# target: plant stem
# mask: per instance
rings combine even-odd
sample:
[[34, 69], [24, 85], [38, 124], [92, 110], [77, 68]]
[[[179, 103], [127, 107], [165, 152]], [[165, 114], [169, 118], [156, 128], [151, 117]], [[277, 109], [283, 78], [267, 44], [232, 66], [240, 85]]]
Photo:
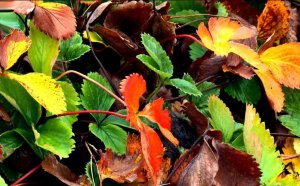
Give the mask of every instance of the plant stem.
[[300, 157], [300, 154], [295, 154], [293, 155], [280, 155], [280, 157], [284, 160], [288, 160]]
[[159, 85], [153, 90], [146, 100], [146, 103], [148, 103], [153, 96], [158, 92], [161, 87], [163, 83], [160, 81]]
[[169, 40], [176, 38], [187, 38], [191, 39], [195, 42], [202, 46], [203, 47], [205, 47], [206, 48], [203, 43], [193, 36], [188, 34], [181, 34], [177, 35], [173, 35], [164, 39], [159, 42], [162, 43]]
[[25, 179], [31, 175], [40, 168], [41, 168], [41, 166], [43, 165], [39, 164], [36, 166], [28, 172], [18, 179], [13, 183], [9, 186], [16, 186]]
[[125, 115], [114, 112], [109, 111], [97, 110], [81, 110], [79, 111], [65, 112], [65, 113], [54, 115], [47, 117], [47, 119], [55, 118], [65, 116], [71, 115], [84, 114], [93, 114], [91, 113], [98, 114], [104, 114], [113, 115], [120, 118], [125, 118], [125, 120], [127, 116]]
[[192, 14], [188, 15], [183, 15], [175, 16], [171, 16], [170, 19], [175, 18], [180, 18], [193, 17], [204, 16], [219, 17], [229, 17], [227, 16], [216, 15], [210, 14]]
[[101, 84], [85, 75], [79, 72], [73, 70], [69, 70], [63, 73], [54, 79], [58, 80], [64, 76], [71, 73], [75, 74], [83, 78], [99, 87], [105, 91], [110, 95], [121, 103], [125, 106], [126, 106], [126, 103], [119, 97], [111, 91], [105, 87]]

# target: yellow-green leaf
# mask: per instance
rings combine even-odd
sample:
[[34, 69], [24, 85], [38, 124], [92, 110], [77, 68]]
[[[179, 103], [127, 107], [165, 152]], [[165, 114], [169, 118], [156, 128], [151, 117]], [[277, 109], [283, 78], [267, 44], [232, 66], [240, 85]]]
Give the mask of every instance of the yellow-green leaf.
[[44, 74], [40, 73], [29, 73], [24, 75], [20, 75], [11, 73], [7, 73], [8, 77], [20, 83], [34, 99], [38, 102], [47, 110], [53, 114], [58, 114], [63, 112], [66, 111], [66, 104], [64, 94], [62, 89], [59, 84], [56, 83], [55, 80]]
[[278, 157], [280, 152], [276, 151], [276, 146], [274, 142], [274, 138], [270, 134], [269, 130], [266, 129], [264, 122], [261, 122], [261, 120], [255, 109], [252, 105], [247, 105], [244, 126], [244, 133], [243, 131], [244, 142], [246, 149], [247, 153], [253, 155], [257, 163], [259, 163], [259, 167], [262, 173], [260, 180], [261, 184], [267, 184], [275, 180], [278, 175], [282, 172], [284, 167], [282, 159]]

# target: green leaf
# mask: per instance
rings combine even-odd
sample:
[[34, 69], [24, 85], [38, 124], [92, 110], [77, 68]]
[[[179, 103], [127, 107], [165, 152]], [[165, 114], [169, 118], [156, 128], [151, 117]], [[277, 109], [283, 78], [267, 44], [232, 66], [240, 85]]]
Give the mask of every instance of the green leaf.
[[71, 61], [77, 59], [84, 54], [90, 50], [90, 48], [88, 45], [82, 44], [82, 39], [78, 32], [76, 32], [76, 34], [71, 38], [67, 40], [63, 41], [61, 41], [60, 46], [60, 52], [57, 60], [66, 62]]
[[[118, 125], [118, 126], [127, 128], [132, 129], [132, 127], [131, 127], [129, 122], [124, 118], [122, 118], [112, 115], [110, 115], [101, 122], [101, 125], [105, 125], [110, 124]], [[127, 113], [126, 109], [121, 109], [123, 110], [120, 110], [116, 113], [127, 115]]]
[[[81, 97], [83, 107], [88, 110], [101, 110], [108, 111], [114, 102], [116, 100], [112, 97], [106, 92], [97, 86], [92, 83], [85, 80], [84, 81], [84, 82], [81, 89], [83, 94]], [[106, 79], [97, 73], [89, 73], [88, 76], [89, 77], [94, 80], [101, 84], [110, 90], [112, 90], [111, 86], [109, 84]], [[92, 115], [96, 120], [99, 124], [102, 120], [106, 115], [100, 114], [92, 114]]]
[[0, 157], [0, 162], [1, 162], [6, 158], [9, 156], [17, 149], [22, 145], [24, 141], [23, 140], [20, 136], [20, 135], [13, 131], [9, 131], [2, 133], [0, 136], [0, 147], [2, 151], [2, 153]]
[[106, 148], [113, 149], [111, 150], [119, 155], [122, 155], [126, 153], [126, 144], [127, 134], [123, 129], [118, 126], [112, 124], [104, 125], [98, 125], [94, 123], [91, 123], [89, 126], [90, 131], [103, 142]]
[[197, 11], [193, 10], [183, 10], [176, 12], [174, 16], [179, 16], [174, 18], [171, 17], [171, 22], [182, 24], [188, 24], [196, 28], [197, 28], [200, 23], [201, 22], [205, 21], [205, 18], [202, 16], [188, 16], [190, 15], [201, 14]]
[[28, 51], [28, 57], [34, 71], [37, 72], [43, 73], [49, 76], [51, 76], [52, 71], [52, 67], [54, 64], [58, 55], [59, 51], [59, 41], [54, 39], [53, 39], [37, 29], [33, 22], [31, 22], [30, 25], [30, 31], [29, 36], [31, 40], [31, 45]]
[[231, 83], [226, 87], [224, 89], [225, 92], [232, 97], [243, 103], [247, 103], [256, 104], [260, 99], [262, 94], [261, 93], [261, 88], [257, 79], [258, 78], [253, 78], [250, 80], [249, 80], [242, 78], [238, 78], [238, 79]]
[[[25, 31], [25, 27], [23, 22], [22, 21], [15, 13], [11, 12], [1, 12], [0, 15], [0, 25], [6, 26], [7, 27], [16, 29]], [[24, 18], [24, 16], [20, 16], [23, 18]]]
[[7, 185], [2, 177], [0, 175], [0, 185], [3, 186], [7, 186]]
[[184, 79], [180, 79], [176, 78], [174, 79], [170, 79], [170, 81], [172, 85], [180, 90], [186, 94], [197, 96], [201, 96], [202, 94], [197, 88], [195, 84], [196, 83], [191, 83], [191, 82]]
[[[66, 100], [67, 108], [67, 112], [70, 112], [79, 110], [78, 107], [78, 105], [80, 105], [79, 101], [80, 101], [79, 97], [77, 93], [71, 84], [66, 82], [61, 81], [57, 81], [57, 85], [58, 83], [60, 85], [62, 89]], [[59, 117], [63, 122], [70, 124], [72, 124], [77, 121], [77, 115], [71, 115], [67, 116]]]
[[25, 119], [27, 124], [31, 125], [32, 124], [36, 124], [39, 119], [41, 115], [41, 107], [29, 94], [19, 83], [15, 81], [10, 79], [7, 77], [1, 76], [0, 79], [0, 94], [12, 105], [20, 112]]
[[257, 163], [259, 163], [259, 167], [262, 173], [261, 180], [261, 184], [267, 184], [277, 177], [283, 170], [284, 166], [283, 167], [283, 162], [281, 158], [279, 158], [279, 153], [276, 149], [276, 146], [274, 142], [274, 138], [270, 134], [269, 130], [266, 129], [263, 121], [262, 123], [259, 116], [256, 112], [252, 105], [247, 105], [246, 110], [243, 135], [244, 137], [244, 141], [247, 153], [253, 155]]
[[142, 41], [142, 43], [144, 46], [149, 55], [150, 56], [144, 55], [139, 55], [136, 57], [140, 60], [147, 66], [152, 70], [159, 74], [159, 76], [163, 79], [169, 78], [172, 76], [173, 72], [173, 67], [172, 63], [170, 59], [158, 41], [153, 37], [148, 34], [145, 33], [141, 35]]
[[207, 49], [198, 44], [199, 43], [194, 42], [190, 45], [189, 46], [189, 50], [190, 48], [189, 52], [190, 58], [194, 61], [199, 58], [203, 56], [204, 56], [205, 52], [206, 54]]
[[223, 142], [224, 140], [227, 144], [229, 142], [233, 134], [234, 130], [234, 120], [232, 115], [229, 109], [224, 103], [222, 100], [217, 97], [213, 95], [209, 97], [208, 103], [208, 107], [211, 118], [210, 117], [210, 122], [214, 129], [220, 130], [222, 132], [223, 136]]
[[171, 6], [170, 11], [170, 15], [175, 15], [177, 11], [178, 12], [179, 12], [183, 10], [192, 10], [197, 11], [201, 13], [206, 13], [206, 11], [204, 5], [198, 1], [185, 1], [173, 0], [168, 1], [170, 2]]
[[231, 139], [230, 144], [234, 147], [240, 150], [245, 152], [246, 151], [245, 148], [243, 137], [243, 124], [235, 122], [235, 127], [234, 132]]
[[57, 155], [61, 158], [67, 158], [72, 151], [75, 146], [75, 142], [72, 138], [73, 134], [71, 125], [65, 123], [61, 120], [58, 118], [54, 118], [56, 119], [51, 119], [49, 120], [45, 123], [41, 125], [36, 129], [33, 128], [34, 133], [36, 140], [36, 144], [41, 147]]
[[97, 166], [96, 164], [92, 162], [88, 162], [86, 165], [85, 170], [85, 172], [91, 185], [92, 186], [99, 186], [100, 184], [99, 176]]
[[215, 8], [216, 7], [218, 11], [217, 15], [220, 16], [228, 17], [226, 16], [228, 16], [228, 12], [225, 6], [220, 2], [216, 2], [215, 4]]
[[289, 114], [279, 116], [278, 119], [283, 123], [281, 124], [290, 130], [292, 134], [299, 136], [300, 136], [300, 124], [299, 126], [300, 118], [299, 108], [300, 106], [300, 90], [288, 88], [284, 87], [283, 89], [285, 96], [285, 111]]

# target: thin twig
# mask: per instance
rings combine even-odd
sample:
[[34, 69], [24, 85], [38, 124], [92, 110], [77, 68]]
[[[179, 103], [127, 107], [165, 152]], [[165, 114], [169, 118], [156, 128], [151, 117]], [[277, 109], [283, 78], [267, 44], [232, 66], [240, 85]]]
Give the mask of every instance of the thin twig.
[[218, 15], [208, 14], [188, 14], [190, 15], [185, 15], [171, 16], [170, 19], [175, 18], [180, 18], [193, 17], [204, 16], [219, 17], [229, 17], [227, 16]]
[[73, 70], [69, 70], [65, 72], [64, 72], [54, 79], [58, 80], [64, 76], [71, 73], [75, 74], [79, 76], [96, 85], [105, 91], [110, 95], [121, 103], [125, 106], [126, 106], [126, 103], [119, 97], [108, 89], [101, 84], [85, 75], [79, 72]]
[[102, 114], [113, 115], [120, 118], [125, 118], [128, 116], [114, 112], [109, 111], [97, 110], [81, 110], [79, 111], [65, 112], [65, 113], [54, 115], [47, 117], [45, 118], [49, 119], [65, 116], [71, 115], [84, 114]]
[[300, 154], [291, 155], [287, 155], [281, 154], [280, 157], [284, 160], [288, 160], [300, 157]]
[[40, 164], [39, 164], [36, 166], [28, 172], [18, 179], [13, 183], [9, 186], [16, 186], [20, 183], [25, 179], [31, 175], [35, 172], [40, 168], [43, 166]]

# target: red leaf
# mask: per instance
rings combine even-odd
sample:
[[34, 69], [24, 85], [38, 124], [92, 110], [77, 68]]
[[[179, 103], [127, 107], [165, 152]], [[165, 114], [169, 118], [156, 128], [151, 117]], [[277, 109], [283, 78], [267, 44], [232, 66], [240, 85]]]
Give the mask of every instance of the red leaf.
[[173, 144], [177, 146], [179, 142], [178, 141], [171, 133], [170, 131], [171, 129], [171, 119], [169, 115], [169, 113], [167, 109], [162, 110], [164, 102], [162, 98], [160, 98], [149, 104], [137, 115], [145, 117], [151, 121], [157, 123], [160, 129], [160, 130], [165, 137], [170, 140]]
[[62, 39], [69, 39], [75, 33], [76, 29], [76, 20], [71, 8], [66, 5], [57, 3], [38, 3], [34, 11], [34, 17], [35, 25], [43, 32], [47, 34], [51, 37], [59, 40]]
[[140, 131], [142, 150], [145, 161], [150, 171], [150, 173], [152, 177], [154, 185], [156, 185], [157, 179], [157, 175], [160, 169], [162, 163], [163, 157], [163, 145], [159, 137], [155, 131], [147, 125], [143, 124], [140, 125], [143, 126]]
[[36, 5], [32, 2], [28, 0], [29, 1], [10, 1], [0, 2], [0, 5], [1, 9], [10, 9], [14, 11], [16, 13], [20, 14], [24, 14], [26, 15], [30, 13], [34, 10], [35, 6]]

